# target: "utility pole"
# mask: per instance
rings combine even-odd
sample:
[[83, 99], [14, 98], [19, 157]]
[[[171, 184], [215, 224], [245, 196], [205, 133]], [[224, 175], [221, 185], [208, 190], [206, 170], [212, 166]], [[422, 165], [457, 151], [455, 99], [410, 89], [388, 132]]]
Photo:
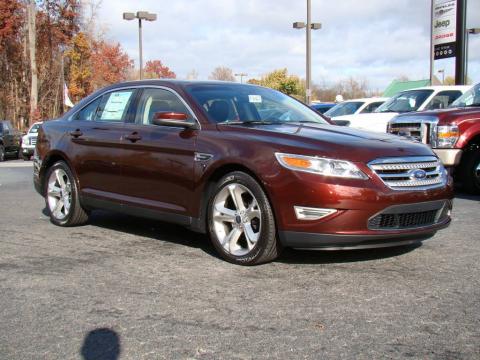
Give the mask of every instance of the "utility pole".
[[139, 37], [139, 67], [140, 65], [139, 73], [139, 77], [141, 81], [143, 78], [143, 59], [142, 36], [142, 20], [153, 21], [157, 20], [157, 14], [146, 12], [148, 11], [137, 11], [136, 14], [128, 12], [123, 13], [123, 20], [133, 20], [136, 18], [138, 19], [139, 31], [138, 33]]
[[249, 75], [246, 73], [237, 73], [233, 75], [236, 75], [234, 76], [240, 77], [240, 82], [243, 83], [243, 77], [245, 77]]
[[456, 46], [455, 69], [455, 85], [463, 85], [466, 83], [465, 74], [465, 52], [466, 22], [466, 14], [467, 0], [457, 0], [456, 17]]
[[35, 0], [30, 0], [28, 4], [27, 14], [28, 18], [28, 42], [29, 48], [30, 66], [31, 78], [30, 101], [30, 107], [29, 126], [33, 124], [33, 120], [32, 118], [36, 111], [38, 106], [38, 76], [36, 60], [36, 7]]
[[293, 28], [298, 29], [306, 28], [306, 103], [310, 105], [311, 99], [311, 92], [312, 94], [311, 85], [311, 30], [316, 30], [321, 29], [321, 23], [311, 23], [311, 0], [307, 0], [307, 23], [301, 22], [297, 22], [293, 23]]

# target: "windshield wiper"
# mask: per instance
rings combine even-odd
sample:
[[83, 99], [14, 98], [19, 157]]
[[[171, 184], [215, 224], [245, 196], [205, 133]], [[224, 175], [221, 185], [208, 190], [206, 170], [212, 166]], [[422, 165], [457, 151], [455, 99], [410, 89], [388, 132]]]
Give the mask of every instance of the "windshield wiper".
[[282, 123], [284, 122], [276, 121], [256, 120], [248, 120], [240, 121], [237, 120], [233, 121], [226, 121], [220, 122], [217, 124], [226, 125], [269, 125]]

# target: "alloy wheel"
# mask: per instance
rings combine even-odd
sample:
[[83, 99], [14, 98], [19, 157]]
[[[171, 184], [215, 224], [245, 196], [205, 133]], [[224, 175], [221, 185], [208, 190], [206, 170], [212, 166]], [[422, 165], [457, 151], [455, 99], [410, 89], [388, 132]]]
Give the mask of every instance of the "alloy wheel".
[[68, 215], [70, 211], [72, 199], [72, 189], [70, 180], [66, 172], [62, 169], [56, 169], [52, 171], [48, 180], [47, 197], [49, 208], [51, 213], [56, 219], [61, 220], [65, 219]]
[[225, 251], [230, 254], [236, 256], [242, 256], [248, 254], [255, 246], [260, 238], [262, 214], [257, 200], [250, 190], [246, 187], [238, 183], [230, 183], [223, 187], [217, 194], [214, 199], [212, 213], [213, 229], [218, 240]]

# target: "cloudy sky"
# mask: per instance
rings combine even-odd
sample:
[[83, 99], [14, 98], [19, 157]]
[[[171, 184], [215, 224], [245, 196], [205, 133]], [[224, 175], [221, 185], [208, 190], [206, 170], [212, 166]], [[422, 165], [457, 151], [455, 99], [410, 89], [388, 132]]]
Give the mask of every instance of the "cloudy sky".
[[[287, 67], [290, 73], [305, 77], [305, 31], [291, 29], [294, 21], [306, 21], [306, 0], [168, 0], [102, 0], [98, 16], [103, 25], [106, 38], [119, 42], [132, 58], [138, 60], [138, 36], [136, 23], [122, 20], [122, 12], [144, 10], [158, 14], [158, 21], [144, 24], [144, 60], [159, 59], [176, 72], [178, 78], [185, 78], [194, 68], [198, 73], [198, 79], [206, 79], [215, 66], [227, 66], [238, 72], [248, 73], [250, 77], [257, 77], [274, 69]], [[429, 78], [430, 0], [312, 0], [312, 21], [322, 22], [322, 29], [312, 33], [312, 80], [319, 84], [329, 84], [348, 77], [363, 78], [368, 81], [370, 88], [382, 90], [392, 79], [403, 75], [413, 79]], [[469, 76], [476, 82], [480, 82], [480, 35], [470, 35], [470, 49]], [[468, 0], [467, 27], [480, 27], [480, 0]], [[445, 68], [447, 74], [453, 70], [452, 61], [436, 62], [436, 70]]]

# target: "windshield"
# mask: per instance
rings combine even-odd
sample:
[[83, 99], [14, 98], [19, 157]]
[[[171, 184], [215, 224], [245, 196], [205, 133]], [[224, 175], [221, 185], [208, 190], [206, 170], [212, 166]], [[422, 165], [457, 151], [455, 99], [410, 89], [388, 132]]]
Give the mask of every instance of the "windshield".
[[326, 116], [332, 117], [355, 114], [354, 113], [365, 103], [363, 102], [354, 102], [346, 101], [348, 102], [343, 102], [338, 104], [326, 112], [325, 113]]
[[461, 96], [451, 104], [448, 106], [449, 108], [462, 107], [471, 107], [480, 106], [480, 83], [470, 89]]
[[419, 108], [425, 101], [433, 92], [433, 90], [411, 90], [402, 92], [396, 95], [377, 108], [374, 112], [395, 112], [399, 113], [406, 112], [417, 111]]
[[30, 129], [29, 132], [29, 133], [34, 134], [34, 133], [38, 133], [38, 132], [40, 125], [38, 124], [33, 125]]
[[323, 124], [329, 124], [319, 114], [300, 102], [278, 91], [257, 86], [249, 85], [230, 84], [200, 84], [188, 85], [184, 88], [203, 109], [210, 120], [216, 123], [238, 123], [257, 122], [266, 123], [279, 122], [283, 123], [290, 122], [311, 122]]

